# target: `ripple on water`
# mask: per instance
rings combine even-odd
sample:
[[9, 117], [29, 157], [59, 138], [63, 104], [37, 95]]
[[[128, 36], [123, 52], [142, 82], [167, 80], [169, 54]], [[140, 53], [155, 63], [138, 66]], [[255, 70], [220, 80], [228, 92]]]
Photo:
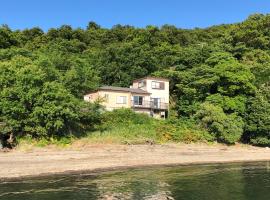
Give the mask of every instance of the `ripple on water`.
[[250, 199], [269, 199], [270, 193], [270, 170], [268, 162], [259, 162], [257, 163], [219, 164], [182, 166], [174, 167], [167, 167], [135, 169], [129, 169], [120, 171], [106, 172], [98, 174], [62, 175], [19, 180], [15, 181], [6, 181], [0, 183], [0, 200], [18, 200], [39, 200], [46, 199], [55, 200], [63, 199], [67, 200], [116, 199], [145, 199], [149, 200], [154, 199], [162, 200], [185, 199], [199, 200], [208, 199], [206, 200], [217, 199], [221, 200], [230, 199], [237, 199], [241, 200]]

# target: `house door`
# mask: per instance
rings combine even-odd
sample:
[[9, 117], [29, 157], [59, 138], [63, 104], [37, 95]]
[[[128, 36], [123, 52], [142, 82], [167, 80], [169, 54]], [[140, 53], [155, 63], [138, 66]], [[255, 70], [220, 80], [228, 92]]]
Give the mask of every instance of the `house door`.
[[155, 108], [160, 108], [161, 99], [159, 98], [152, 98], [153, 106]]

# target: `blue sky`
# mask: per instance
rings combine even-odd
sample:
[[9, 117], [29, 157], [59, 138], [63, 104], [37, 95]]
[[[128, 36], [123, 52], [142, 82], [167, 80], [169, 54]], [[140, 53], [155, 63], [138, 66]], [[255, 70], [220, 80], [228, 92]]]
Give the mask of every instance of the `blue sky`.
[[132, 25], [136, 27], [144, 27], [147, 25], [154, 25], [159, 26], [165, 24], [171, 24], [181, 28], [207, 27], [213, 25], [238, 22], [242, 21], [247, 18], [250, 14], [259, 13], [270, 13], [270, 0], [1, 0], [0, 24], [7, 24], [13, 29], [21, 29], [34, 27], [38, 26], [45, 30], [45, 31], [52, 27], [58, 27], [64, 24], [68, 24], [76, 27], [86, 28], [88, 21], [95, 21], [103, 27], [109, 28], [116, 24], [128, 25]]

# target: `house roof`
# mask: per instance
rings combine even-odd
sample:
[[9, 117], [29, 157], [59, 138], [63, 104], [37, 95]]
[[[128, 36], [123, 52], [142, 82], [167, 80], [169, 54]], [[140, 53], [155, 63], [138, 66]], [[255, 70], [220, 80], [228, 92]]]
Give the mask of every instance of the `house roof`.
[[154, 80], [165, 81], [169, 81], [169, 79], [165, 78], [155, 77], [151, 76], [148, 76], [134, 80], [133, 81], [133, 82], [137, 82], [141, 80], [151, 79]]
[[131, 88], [118, 87], [110, 86], [104, 86], [102, 87], [101, 87], [97, 90], [106, 90], [115, 91], [128, 92], [142, 94], [150, 94], [150, 93], [141, 89]]

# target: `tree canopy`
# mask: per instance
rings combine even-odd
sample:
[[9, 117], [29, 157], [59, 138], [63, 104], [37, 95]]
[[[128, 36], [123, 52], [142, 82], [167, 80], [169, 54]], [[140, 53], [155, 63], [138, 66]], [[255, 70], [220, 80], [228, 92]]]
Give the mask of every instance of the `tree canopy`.
[[90, 21], [85, 29], [77, 28], [75, 29], [68, 25], [50, 29], [46, 32], [37, 27], [23, 30], [12, 30], [6, 25], [0, 26], [0, 134], [31, 134], [35, 136], [59, 136], [67, 134], [78, 128], [90, 127], [99, 121], [98, 117], [100, 112], [99, 106], [83, 102], [82, 97], [86, 92], [96, 89], [99, 85], [129, 86], [132, 80], [148, 75], [166, 77], [170, 79], [171, 109], [178, 120], [183, 118], [197, 121], [199, 125], [215, 136], [218, 141], [229, 143], [234, 143], [241, 140], [263, 145], [270, 144], [269, 108], [270, 62], [270, 15], [254, 14], [242, 23], [215, 26], [204, 29], [195, 28], [191, 30], [181, 29], [171, 25], [163, 25], [162, 27], [148, 26], [144, 28], [137, 28], [126, 25], [116, 25], [110, 29], [104, 28], [94, 22]]

